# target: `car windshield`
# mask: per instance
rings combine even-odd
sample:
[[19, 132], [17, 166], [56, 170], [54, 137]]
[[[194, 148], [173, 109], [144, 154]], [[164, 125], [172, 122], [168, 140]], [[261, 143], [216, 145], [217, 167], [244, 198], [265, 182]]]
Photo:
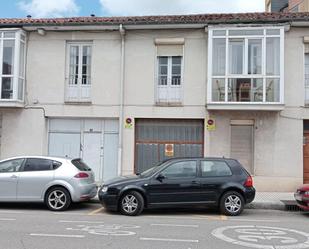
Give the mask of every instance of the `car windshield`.
[[141, 177], [148, 177], [152, 175], [154, 173], [158, 171], [163, 168], [166, 164], [168, 162], [163, 161], [165, 162], [161, 162], [159, 163], [155, 166], [141, 173], [140, 174]]

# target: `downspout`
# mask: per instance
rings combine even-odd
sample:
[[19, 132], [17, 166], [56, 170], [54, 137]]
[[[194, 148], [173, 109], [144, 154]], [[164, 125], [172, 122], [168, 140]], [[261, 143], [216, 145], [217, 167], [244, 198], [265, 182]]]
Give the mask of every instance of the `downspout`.
[[121, 175], [122, 171], [122, 164], [123, 144], [123, 132], [124, 112], [124, 83], [125, 63], [125, 33], [126, 35], [125, 29], [124, 29], [122, 24], [119, 25], [119, 30], [121, 38], [121, 65], [120, 86], [120, 98], [119, 119], [119, 129], [118, 150], [118, 175]]

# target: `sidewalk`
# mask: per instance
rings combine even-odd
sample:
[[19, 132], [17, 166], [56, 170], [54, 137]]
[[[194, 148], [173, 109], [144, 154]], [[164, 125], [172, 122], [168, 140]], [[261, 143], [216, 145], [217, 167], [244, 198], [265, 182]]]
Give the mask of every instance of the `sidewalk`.
[[296, 206], [296, 202], [294, 198], [294, 193], [290, 192], [257, 192], [256, 195], [255, 200], [251, 203], [246, 206], [246, 208], [255, 209], [269, 209], [280, 210], [284, 210], [286, 209], [286, 205], [292, 206]]
[[[252, 209], [265, 209], [280, 210], [284, 210], [286, 209], [286, 205], [292, 206], [296, 206], [296, 202], [294, 198], [294, 193], [290, 192], [257, 192], [256, 195], [255, 199], [252, 203], [248, 204], [247, 204], [245, 208]], [[91, 202], [99, 202], [97, 195], [95, 198], [90, 201]]]

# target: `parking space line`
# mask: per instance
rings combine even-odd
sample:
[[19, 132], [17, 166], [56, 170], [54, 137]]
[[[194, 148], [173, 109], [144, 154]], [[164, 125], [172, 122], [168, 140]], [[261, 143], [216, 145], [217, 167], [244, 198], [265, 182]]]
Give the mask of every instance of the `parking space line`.
[[160, 238], [149, 238], [141, 237], [140, 240], [147, 241], [157, 241], [172, 242], [184, 242], [193, 243], [197, 243], [200, 241], [198, 240], [190, 240], [180, 239], [176, 239]]
[[60, 220], [57, 222], [64, 223], [83, 223], [98, 224], [102, 224], [105, 222], [91, 221], [79, 221], [75, 220], [75, 221], [64, 220]]
[[280, 222], [280, 220], [262, 219], [251, 219], [235, 218], [230, 218], [227, 220], [231, 221], [235, 221], [248, 222]]
[[26, 212], [16, 211], [8, 211], [0, 210], [0, 213], [7, 214], [23, 214]]
[[92, 211], [93, 212], [88, 213], [88, 215], [94, 215], [102, 211], [103, 209], [104, 211], [104, 207], [101, 207], [97, 209]]
[[11, 218], [0, 218], [0, 221], [14, 221], [17, 219]]
[[196, 225], [191, 225], [175, 224], [149, 224], [152, 226], [159, 226], [174, 227], [184, 227], [197, 228], [200, 226]]
[[46, 237], [56, 237], [71, 238], [83, 238], [86, 236], [82, 235], [72, 235], [56, 234], [41, 234], [31, 233], [30, 236]]

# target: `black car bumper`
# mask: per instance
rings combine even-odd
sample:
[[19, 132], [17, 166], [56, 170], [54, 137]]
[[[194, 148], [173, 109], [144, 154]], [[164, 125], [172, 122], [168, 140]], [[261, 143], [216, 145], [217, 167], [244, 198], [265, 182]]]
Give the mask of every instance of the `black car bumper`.
[[254, 200], [256, 192], [255, 188], [253, 187], [249, 188], [246, 188], [245, 192], [244, 193], [245, 200], [246, 204], [250, 203]]
[[116, 195], [112, 195], [107, 193], [103, 193], [100, 191], [98, 195], [99, 197], [100, 202], [107, 210], [116, 211], [118, 210], [118, 196]]

